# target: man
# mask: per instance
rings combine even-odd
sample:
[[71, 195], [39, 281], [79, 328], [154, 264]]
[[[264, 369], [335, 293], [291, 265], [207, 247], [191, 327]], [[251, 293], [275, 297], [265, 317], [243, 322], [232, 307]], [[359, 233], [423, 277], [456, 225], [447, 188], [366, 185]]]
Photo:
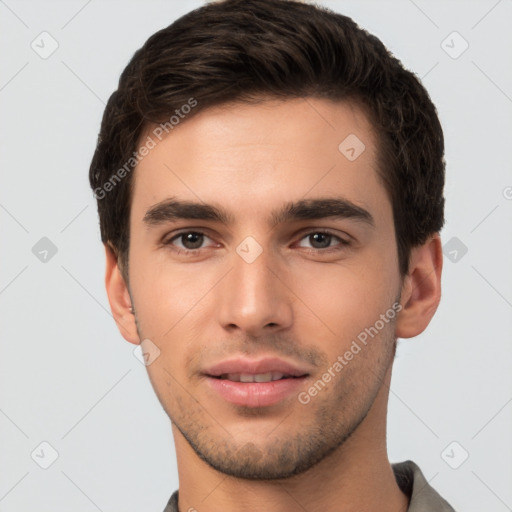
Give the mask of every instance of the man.
[[312, 5], [284, 0], [228, 0], [203, 6], [150, 37], [126, 67], [104, 113], [98, 145], [90, 168], [90, 182], [98, 201], [102, 239], [107, 253], [106, 287], [113, 315], [125, 340], [142, 346], [151, 384], [172, 423], [180, 484], [164, 511], [423, 511], [453, 511], [429, 484], [413, 461], [390, 465], [386, 448], [387, 401], [397, 338], [413, 338], [426, 328], [439, 305], [442, 253], [439, 233], [444, 223], [444, 142], [435, 108], [419, 80], [388, 53], [382, 43], [346, 17]]

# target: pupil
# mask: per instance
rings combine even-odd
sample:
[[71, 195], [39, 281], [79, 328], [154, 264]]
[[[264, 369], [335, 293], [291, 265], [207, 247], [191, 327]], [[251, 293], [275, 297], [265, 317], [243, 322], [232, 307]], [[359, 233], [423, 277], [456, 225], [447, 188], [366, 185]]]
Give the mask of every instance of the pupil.
[[[197, 233], [192, 232], [184, 235], [183, 236], [182, 241], [184, 245], [187, 249], [195, 249], [200, 247], [202, 243], [202, 239], [203, 235], [199, 233]], [[190, 244], [193, 246], [191, 247], [186, 244]]]
[[[321, 247], [328, 247], [332, 236], [324, 233], [316, 233], [312, 235], [310, 235], [314, 241], [313, 245], [314, 247], [314, 243], [320, 243]], [[320, 242], [318, 241], [319, 237], [321, 238]], [[322, 241], [322, 237], [323, 239], [323, 244]]]

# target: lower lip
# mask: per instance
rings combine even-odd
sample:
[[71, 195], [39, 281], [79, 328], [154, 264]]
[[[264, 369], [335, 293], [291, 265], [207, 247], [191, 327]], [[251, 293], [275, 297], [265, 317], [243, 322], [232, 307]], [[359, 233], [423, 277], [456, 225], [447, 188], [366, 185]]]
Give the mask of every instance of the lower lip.
[[211, 388], [219, 394], [222, 398], [231, 403], [236, 405], [250, 407], [262, 407], [274, 405], [281, 401], [292, 394], [297, 392], [302, 387], [306, 377], [291, 378], [259, 383], [250, 383], [236, 382], [225, 379], [221, 379], [212, 377], [207, 377], [207, 381]]

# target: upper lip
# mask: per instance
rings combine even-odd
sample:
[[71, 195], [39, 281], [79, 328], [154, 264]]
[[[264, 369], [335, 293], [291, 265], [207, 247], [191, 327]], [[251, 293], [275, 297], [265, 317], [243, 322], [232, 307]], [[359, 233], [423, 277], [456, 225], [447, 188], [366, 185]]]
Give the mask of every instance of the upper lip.
[[209, 376], [218, 377], [224, 374], [232, 374], [236, 373], [257, 375], [272, 372], [278, 372], [295, 377], [301, 377], [309, 374], [307, 370], [284, 360], [277, 358], [271, 358], [251, 359], [238, 357], [223, 361], [208, 367], [203, 373]]

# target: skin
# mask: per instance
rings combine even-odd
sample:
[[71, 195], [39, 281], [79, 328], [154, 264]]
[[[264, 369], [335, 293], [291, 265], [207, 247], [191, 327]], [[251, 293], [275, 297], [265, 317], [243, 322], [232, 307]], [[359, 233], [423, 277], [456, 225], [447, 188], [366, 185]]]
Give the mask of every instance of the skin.
[[[178, 461], [180, 510], [215, 511], [317, 511], [406, 510], [408, 501], [396, 484], [386, 451], [386, 413], [396, 338], [415, 337], [427, 327], [439, 304], [442, 263], [441, 241], [437, 233], [411, 252], [409, 275], [400, 278], [391, 204], [376, 171], [376, 138], [364, 113], [353, 104], [309, 98], [281, 101], [269, 100], [253, 105], [232, 104], [208, 109], [182, 122], [137, 165], [131, 213], [128, 286], [113, 252], [107, 247], [106, 286], [111, 308], [123, 337], [135, 345], [148, 338], [160, 349], [160, 355], [147, 367], [149, 378], [163, 407], [171, 419]], [[277, 356], [309, 369], [303, 388], [308, 390], [366, 328], [374, 324], [398, 299], [403, 309], [306, 405], [300, 403], [295, 393], [271, 407], [247, 408], [228, 403], [210, 389], [200, 371], [208, 365], [236, 355]], [[289, 201], [340, 196], [369, 211], [376, 222], [374, 227], [353, 219], [298, 220], [270, 227], [269, 214]], [[153, 227], [142, 222], [148, 209], [169, 196], [224, 207], [235, 219], [231, 225], [209, 220], [175, 220]], [[179, 230], [205, 232], [201, 249], [191, 256], [177, 254], [178, 247], [194, 247], [180, 236], [164, 246]], [[367, 148], [355, 161], [349, 161], [337, 147], [350, 134], [356, 134]], [[262, 253], [250, 264], [240, 257], [235, 248], [249, 235], [262, 247]], [[323, 246], [310, 237], [321, 228], [335, 235]], [[336, 236], [352, 242], [343, 247]], [[133, 302], [135, 316], [128, 311]]]

